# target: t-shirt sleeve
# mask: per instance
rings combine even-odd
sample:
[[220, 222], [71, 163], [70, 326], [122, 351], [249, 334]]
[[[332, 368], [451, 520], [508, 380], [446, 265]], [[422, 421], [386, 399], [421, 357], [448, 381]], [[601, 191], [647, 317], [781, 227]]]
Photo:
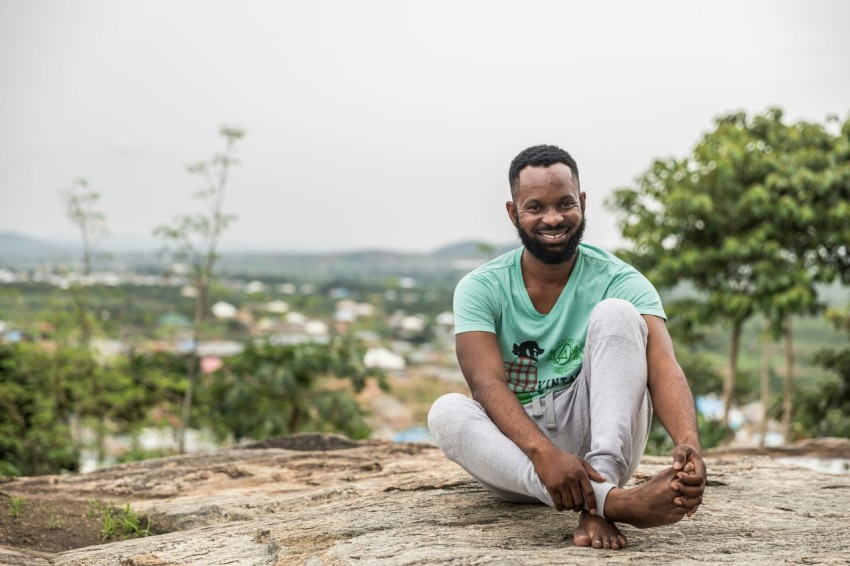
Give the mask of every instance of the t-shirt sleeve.
[[646, 277], [636, 270], [629, 270], [616, 277], [609, 288], [608, 297], [624, 299], [632, 303], [641, 315], [654, 315], [667, 320], [659, 294]]
[[458, 334], [466, 332], [481, 331], [496, 333], [496, 322], [499, 315], [499, 309], [495, 299], [496, 293], [488, 282], [478, 277], [467, 275], [460, 281], [456, 287], [453, 299], [453, 310], [455, 321], [455, 333]]

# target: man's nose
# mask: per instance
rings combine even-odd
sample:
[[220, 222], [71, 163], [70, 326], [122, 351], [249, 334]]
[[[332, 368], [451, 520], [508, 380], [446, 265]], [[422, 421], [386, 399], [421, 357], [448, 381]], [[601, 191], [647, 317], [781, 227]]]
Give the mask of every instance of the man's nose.
[[563, 220], [563, 214], [553, 207], [546, 210], [543, 219], [543, 223], [547, 225], [554, 226], [560, 225]]

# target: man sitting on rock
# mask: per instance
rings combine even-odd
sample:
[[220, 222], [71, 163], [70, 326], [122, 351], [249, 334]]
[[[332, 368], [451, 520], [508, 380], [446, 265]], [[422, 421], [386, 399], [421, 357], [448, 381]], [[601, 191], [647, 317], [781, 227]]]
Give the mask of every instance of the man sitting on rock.
[[[556, 146], [534, 146], [523, 151], [511, 162], [509, 177], [512, 198], [505, 207], [524, 245], [470, 272], [457, 286], [454, 298], [457, 357], [474, 399], [456, 393], [436, 400], [428, 416], [429, 428], [441, 449], [495, 495], [512, 502], [542, 502], [561, 511], [568, 509], [581, 513], [574, 535], [575, 545], [617, 549], [628, 544], [616, 521], [642, 528], [671, 524], [696, 512], [705, 490], [706, 470], [700, 452], [693, 397], [676, 358], [658, 293], [643, 275], [608, 252], [580, 242], [584, 233], [586, 193], [581, 192], [577, 165], [569, 154]], [[637, 487], [622, 489], [637, 467], [645, 447], [653, 410], [674, 441], [673, 465]]]

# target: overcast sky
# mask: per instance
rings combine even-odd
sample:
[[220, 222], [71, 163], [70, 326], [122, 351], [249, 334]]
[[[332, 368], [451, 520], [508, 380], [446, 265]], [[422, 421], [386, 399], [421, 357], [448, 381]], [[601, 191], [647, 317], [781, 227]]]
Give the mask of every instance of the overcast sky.
[[347, 250], [366, 247], [425, 252], [466, 238], [501, 243], [516, 240], [503, 206], [508, 197], [507, 168], [515, 153], [538, 142], [560, 145], [576, 157], [588, 199], [588, 241], [610, 248], [620, 241], [613, 217], [601, 204], [612, 190], [628, 184], [658, 157], [685, 156], [717, 116], [733, 111], [760, 112], [775, 104], [791, 118], [821, 121], [830, 113], [845, 118], [850, 110], [850, 2], [801, 0], [681, 2], [453, 1], [254, 1], [0, 0], [0, 230], [55, 240], [77, 237], [64, 215], [57, 191], [82, 176], [103, 196], [99, 208], [106, 214], [113, 241], [150, 237], [154, 227], [198, 207], [191, 196], [198, 183], [183, 169], [220, 149], [219, 124], [235, 124], [247, 130], [224, 208], [240, 217], [224, 237], [226, 243], [284, 250]]

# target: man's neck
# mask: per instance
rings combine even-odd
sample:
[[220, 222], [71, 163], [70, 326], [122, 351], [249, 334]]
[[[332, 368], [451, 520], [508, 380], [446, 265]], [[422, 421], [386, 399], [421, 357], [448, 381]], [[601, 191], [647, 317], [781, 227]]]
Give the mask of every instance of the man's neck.
[[576, 262], [578, 255], [578, 251], [574, 254], [572, 258], [566, 262], [559, 264], [547, 264], [534, 257], [526, 248], [522, 253], [521, 264], [522, 272], [526, 287], [539, 285], [548, 286], [559, 286], [563, 289], [570, 277]]

